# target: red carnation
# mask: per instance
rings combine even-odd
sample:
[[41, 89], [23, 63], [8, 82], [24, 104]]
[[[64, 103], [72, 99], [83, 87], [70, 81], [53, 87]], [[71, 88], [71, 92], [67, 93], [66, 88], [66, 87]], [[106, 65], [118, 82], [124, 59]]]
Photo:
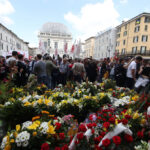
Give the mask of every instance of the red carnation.
[[144, 134], [143, 135], [143, 131], [139, 131], [138, 130], [137, 135], [139, 138], [143, 138]]
[[57, 130], [59, 130], [61, 127], [61, 123], [57, 122], [55, 123], [56, 129]]
[[55, 150], [61, 150], [61, 148], [59, 147], [55, 147]]
[[109, 122], [104, 122], [103, 125], [103, 127], [107, 128], [105, 129], [109, 128], [110, 124]]
[[133, 137], [127, 134], [126, 133], [124, 137], [126, 141], [131, 143], [132, 141], [133, 143]]
[[61, 150], [68, 150], [68, 145], [66, 143], [62, 148]]
[[107, 132], [101, 132], [101, 136], [104, 137], [106, 133]]
[[113, 137], [113, 141], [116, 145], [120, 145], [121, 144], [121, 140], [120, 136], [115, 136]]
[[87, 127], [91, 129], [92, 127], [92, 123], [88, 123], [90, 124], [87, 124]]
[[108, 147], [110, 144], [110, 140], [109, 139], [105, 139], [102, 141], [102, 145], [106, 147]]
[[96, 123], [92, 123], [92, 126], [95, 127], [98, 125]]
[[49, 144], [47, 143], [43, 143], [41, 146], [41, 150], [50, 150]]
[[79, 132], [86, 132], [86, 130], [87, 130], [85, 125], [84, 124], [80, 124], [79, 128]]
[[126, 120], [127, 119], [131, 119], [132, 117], [129, 115], [125, 115]]
[[128, 120], [126, 119], [122, 119], [121, 121], [125, 126], [128, 122]]
[[115, 118], [111, 117], [110, 119], [109, 117], [109, 122], [113, 124], [115, 123]]
[[59, 133], [59, 137], [62, 141], [65, 137], [64, 133]]
[[100, 120], [102, 119], [99, 115], [97, 119]]
[[77, 139], [80, 140], [82, 140], [84, 136], [83, 133], [78, 133], [77, 135]]

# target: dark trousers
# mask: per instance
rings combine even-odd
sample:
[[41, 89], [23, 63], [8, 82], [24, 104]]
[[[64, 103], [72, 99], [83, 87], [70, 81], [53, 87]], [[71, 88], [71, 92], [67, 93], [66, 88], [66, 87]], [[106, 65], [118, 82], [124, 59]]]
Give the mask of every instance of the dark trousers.
[[127, 76], [126, 81], [126, 87], [129, 87], [127, 88], [133, 89], [134, 87], [135, 82], [133, 78], [128, 78]]
[[74, 81], [76, 81], [80, 83], [81, 83], [82, 78], [81, 75], [74, 75]]
[[38, 84], [43, 84], [47, 85], [47, 76], [40, 76], [37, 78]]
[[67, 78], [67, 74], [65, 73], [60, 73], [60, 83], [63, 85], [67, 84], [66, 83]]

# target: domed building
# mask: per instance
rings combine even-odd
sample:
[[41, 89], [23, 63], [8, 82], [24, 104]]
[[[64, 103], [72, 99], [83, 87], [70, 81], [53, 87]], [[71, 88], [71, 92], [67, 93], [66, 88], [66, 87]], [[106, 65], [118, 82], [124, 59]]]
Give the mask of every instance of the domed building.
[[50, 56], [60, 54], [58, 55], [63, 56], [63, 54], [69, 54], [72, 44], [72, 35], [71, 33], [65, 25], [60, 23], [56, 23], [48, 22], [49, 23], [45, 23], [40, 30], [39, 35], [38, 33], [39, 44], [39, 48], [43, 54], [46, 53], [50, 53], [48, 54], [52, 55]]

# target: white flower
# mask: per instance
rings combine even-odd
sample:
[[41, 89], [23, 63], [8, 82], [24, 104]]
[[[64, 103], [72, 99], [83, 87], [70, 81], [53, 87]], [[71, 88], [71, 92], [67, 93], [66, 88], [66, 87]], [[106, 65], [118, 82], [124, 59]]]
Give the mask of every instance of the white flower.
[[49, 102], [48, 105], [48, 106], [52, 106], [53, 104], [53, 102]]
[[7, 106], [11, 104], [9, 101], [5, 103], [4, 106]]
[[24, 141], [22, 144], [23, 147], [27, 147], [29, 143], [28, 141]]
[[35, 107], [39, 104], [38, 103], [36, 100], [33, 105], [33, 107]]
[[36, 99], [40, 99], [41, 97], [42, 96], [36, 95], [32, 98]]
[[46, 134], [48, 129], [48, 122], [42, 122], [39, 128], [42, 134]]
[[30, 133], [26, 132], [28, 131], [24, 131], [18, 134], [16, 139], [16, 143], [21, 142], [22, 142], [26, 141], [30, 139]]
[[4, 137], [1, 144], [1, 149], [4, 149], [7, 142], [7, 137]]
[[21, 142], [17, 142], [17, 147], [21, 147]]

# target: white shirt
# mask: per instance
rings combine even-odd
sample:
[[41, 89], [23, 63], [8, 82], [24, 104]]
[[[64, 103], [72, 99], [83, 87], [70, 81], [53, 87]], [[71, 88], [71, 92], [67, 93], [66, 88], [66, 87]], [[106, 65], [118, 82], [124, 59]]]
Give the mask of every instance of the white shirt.
[[129, 66], [128, 65], [127, 74], [128, 79], [129, 78], [133, 78], [132, 73], [133, 68], [134, 69], [136, 74], [136, 62], [134, 61], [133, 60]]

